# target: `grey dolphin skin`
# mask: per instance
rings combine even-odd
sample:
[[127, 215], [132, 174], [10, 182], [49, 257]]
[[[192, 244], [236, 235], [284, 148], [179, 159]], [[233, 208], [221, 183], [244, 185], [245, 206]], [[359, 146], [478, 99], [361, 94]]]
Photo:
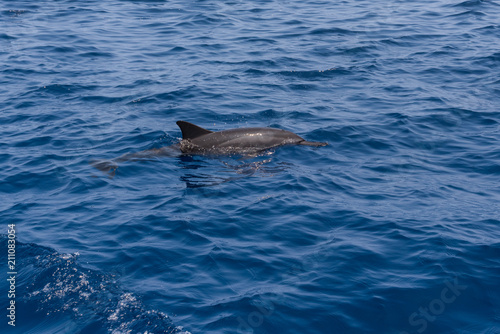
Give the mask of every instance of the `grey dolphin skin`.
[[154, 157], [165, 156], [179, 156], [179, 148], [182, 153], [193, 154], [224, 155], [243, 153], [241, 154], [250, 154], [275, 147], [287, 145], [325, 146], [328, 143], [306, 141], [305, 139], [289, 131], [268, 127], [238, 128], [214, 132], [184, 121], [178, 121], [177, 124], [181, 130], [183, 138], [180, 143], [165, 147], [152, 149], [134, 153], [128, 153], [111, 160], [94, 160], [90, 161], [91, 165], [100, 170], [114, 176], [119, 162], [150, 159]]
[[266, 127], [240, 128], [226, 130], [215, 132], [205, 129], [188, 122], [178, 120], [177, 124], [181, 129], [183, 138], [180, 143], [180, 148], [183, 153], [194, 153], [223, 154], [256, 152], [280, 146], [289, 145], [324, 146], [328, 143], [306, 141], [305, 139], [289, 131], [273, 128]]

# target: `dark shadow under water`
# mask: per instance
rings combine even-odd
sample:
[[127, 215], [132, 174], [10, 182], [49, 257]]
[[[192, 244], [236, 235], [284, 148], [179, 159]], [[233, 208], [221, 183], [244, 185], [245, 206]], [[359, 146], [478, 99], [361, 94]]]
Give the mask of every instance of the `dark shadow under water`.
[[[271, 166], [272, 156], [275, 150], [263, 150], [242, 154], [237, 154], [233, 153], [224, 155], [206, 154], [195, 154], [183, 153], [180, 151], [179, 144], [158, 148], [151, 149], [135, 153], [127, 153], [117, 158], [109, 160], [90, 160], [90, 165], [106, 174], [111, 178], [116, 176], [120, 163], [150, 161], [160, 158], [167, 157], [173, 157], [177, 159], [180, 169], [191, 170], [179, 178], [184, 182], [187, 188], [196, 188], [219, 185], [228, 182], [248, 177], [260, 173], [267, 176], [271, 176], [288, 168], [288, 164], [282, 164], [278, 166]], [[210, 168], [208, 161], [217, 161], [221, 163], [216, 169]], [[197, 170], [203, 170], [206, 172], [197, 172]]]

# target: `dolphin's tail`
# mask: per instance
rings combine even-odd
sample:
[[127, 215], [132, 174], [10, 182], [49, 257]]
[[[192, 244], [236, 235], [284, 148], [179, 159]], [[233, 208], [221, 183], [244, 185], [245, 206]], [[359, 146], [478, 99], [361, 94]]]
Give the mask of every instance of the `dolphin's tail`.
[[299, 142], [298, 141], [298, 145], [310, 146], [319, 147], [328, 145], [328, 143], [324, 142], [313, 142], [304, 140]]

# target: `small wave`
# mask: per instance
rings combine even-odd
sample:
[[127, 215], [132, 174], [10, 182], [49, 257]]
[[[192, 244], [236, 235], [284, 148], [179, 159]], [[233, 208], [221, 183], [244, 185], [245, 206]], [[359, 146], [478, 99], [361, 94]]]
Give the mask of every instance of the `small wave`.
[[16, 40], [17, 38], [4, 33], [0, 33], [0, 39], [3, 40]]
[[300, 70], [280, 71], [276, 73], [283, 76], [294, 77], [304, 79], [317, 79], [323, 77], [330, 77], [340, 75], [346, 75], [352, 73], [348, 70], [343, 68], [325, 68], [327, 69], [309, 70]]
[[467, 8], [472, 7], [476, 7], [481, 5], [485, 3], [487, 1], [483, 0], [467, 0], [456, 4], [452, 5], [452, 7], [465, 7]]
[[[159, 333], [166, 333], [189, 334], [180, 327], [174, 326], [168, 316], [161, 311], [148, 309], [135, 294], [123, 290], [113, 276], [99, 271], [85, 268], [78, 263], [78, 253], [70, 254], [62, 254], [50, 248], [28, 243], [17, 242], [16, 247], [19, 261], [17, 266], [21, 269], [20, 275], [23, 279], [17, 289], [23, 291], [20, 300], [23, 304], [19, 309], [19, 326], [24, 332], [28, 332], [37, 327], [40, 322], [44, 322], [44, 329], [63, 324], [47, 324], [46, 316], [57, 321], [66, 321], [66, 328], [72, 328], [75, 324], [81, 329], [81, 333]], [[7, 237], [1, 234], [0, 239], [2, 244], [6, 244]], [[27, 313], [34, 310], [34, 314]]]

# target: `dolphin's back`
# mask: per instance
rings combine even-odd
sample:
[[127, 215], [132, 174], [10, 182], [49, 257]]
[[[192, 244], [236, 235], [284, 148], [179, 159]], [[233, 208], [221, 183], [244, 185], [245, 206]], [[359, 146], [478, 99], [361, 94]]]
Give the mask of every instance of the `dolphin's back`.
[[198, 153], [202, 152], [217, 153], [253, 152], [290, 144], [301, 144], [315, 146], [322, 146], [326, 144], [322, 143], [307, 142], [301, 137], [289, 131], [273, 128], [263, 127], [245, 128], [231, 129], [218, 132], [214, 132], [202, 128], [188, 122], [178, 121], [177, 123], [181, 129], [183, 136], [181, 143], [181, 151], [185, 153]]
[[221, 147], [265, 149], [280, 145], [296, 143], [305, 140], [294, 133], [285, 130], [270, 128], [255, 127], [257, 128], [246, 128], [226, 130], [205, 135], [192, 140], [192, 142], [203, 147]]

